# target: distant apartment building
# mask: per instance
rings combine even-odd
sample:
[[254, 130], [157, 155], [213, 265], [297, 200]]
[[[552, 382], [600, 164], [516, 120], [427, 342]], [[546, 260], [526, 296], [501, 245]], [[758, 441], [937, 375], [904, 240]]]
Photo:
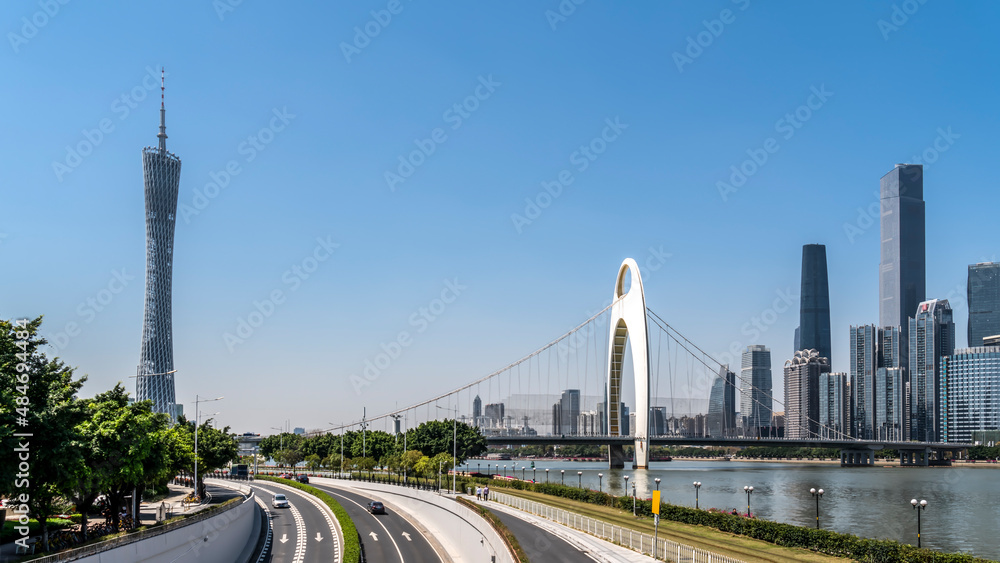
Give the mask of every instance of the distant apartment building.
[[784, 369], [785, 383], [785, 437], [795, 439], [817, 438], [819, 430], [819, 374], [830, 372], [829, 359], [820, 356], [817, 349], [797, 351], [792, 359], [786, 361]]
[[559, 402], [555, 403], [552, 408], [553, 431], [553, 435], [577, 435], [579, 432], [579, 418], [581, 410], [580, 399], [580, 391], [576, 389], [568, 389], [563, 391]]
[[720, 370], [719, 374], [714, 381], [711, 389], [707, 419], [707, 434], [713, 437], [721, 437], [734, 435], [736, 428], [736, 375], [728, 369], [728, 365], [723, 365]]
[[501, 427], [505, 425], [505, 404], [501, 402], [499, 403], [488, 404], [484, 407], [483, 426], [488, 427]]
[[839, 373], [819, 373], [819, 437], [826, 439], [844, 439], [850, 436], [849, 420], [850, 416], [850, 390], [849, 377], [847, 373], [837, 372]]
[[942, 416], [940, 441], [969, 443], [974, 441], [973, 434], [1000, 430], [1000, 346], [984, 347], [973, 347], [955, 350], [953, 354], [942, 358], [940, 363], [941, 405]]
[[741, 362], [739, 408], [741, 423], [747, 436], [759, 436], [761, 428], [770, 427], [772, 414], [772, 383], [771, 354], [769, 349], [762, 345], [750, 345], [743, 351]]

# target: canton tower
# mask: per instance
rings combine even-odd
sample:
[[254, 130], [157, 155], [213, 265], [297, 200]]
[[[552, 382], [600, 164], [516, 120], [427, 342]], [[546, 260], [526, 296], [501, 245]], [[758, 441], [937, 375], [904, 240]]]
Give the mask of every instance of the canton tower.
[[171, 298], [173, 241], [181, 164], [180, 158], [166, 150], [165, 116], [163, 75], [161, 69], [161, 102], [158, 147], [146, 147], [142, 149], [146, 221], [146, 288], [140, 362], [137, 369], [136, 400], [152, 400], [154, 412], [167, 413], [173, 422], [176, 416], [172, 338]]

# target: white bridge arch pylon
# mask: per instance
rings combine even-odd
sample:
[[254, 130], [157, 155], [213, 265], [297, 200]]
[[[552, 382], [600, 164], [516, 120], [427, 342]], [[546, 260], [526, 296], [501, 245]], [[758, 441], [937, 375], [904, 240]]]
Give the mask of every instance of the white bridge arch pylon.
[[[630, 429], [635, 439], [634, 468], [647, 468], [649, 457], [649, 427], [648, 423], [651, 375], [646, 310], [642, 281], [637, 263], [631, 258], [626, 258], [621, 265], [615, 285], [609, 328], [609, 345], [607, 379], [606, 427], [610, 435], [621, 435], [622, 425], [621, 399], [623, 363], [627, 341], [631, 343], [631, 356], [634, 375], [635, 401], [635, 428]], [[610, 445], [609, 450], [609, 467], [614, 468], [624, 468], [624, 451], [622, 446]], [[624, 287], [626, 275], [630, 276], [631, 282], [629, 288]]]

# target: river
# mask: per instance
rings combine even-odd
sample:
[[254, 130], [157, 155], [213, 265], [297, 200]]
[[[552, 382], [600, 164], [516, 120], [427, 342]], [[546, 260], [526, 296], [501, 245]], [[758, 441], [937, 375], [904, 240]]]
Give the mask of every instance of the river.
[[[816, 526], [816, 504], [809, 488], [825, 489], [819, 503], [820, 527], [871, 538], [888, 539], [915, 544], [917, 535], [917, 516], [910, 503], [910, 499], [927, 500], [928, 504], [921, 516], [922, 546], [946, 552], [964, 552], [991, 559], [1000, 559], [1000, 468], [938, 467], [932, 468], [900, 467], [842, 468], [838, 465], [787, 462], [693, 461], [652, 462], [649, 470], [609, 470], [606, 462], [535, 461], [534, 479], [544, 483], [548, 469], [548, 480], [598, 489], [617, 495], [623, 494], [624, 476], [629, 475], [629, 488], [636, 483], [636, 495], [647, 499], [655, 488], [654, 478], [661, 478], [660, 489], [665, 503], [695, 507], [695, 481], [701, 482], [698, 505], [702, 508], [736, 509], [746, 513], [748, 501], [743, 486], [754, 486], [749, 503], [752, 513], [760, 518], [806, 526]], [[500, 473], [516, 468], [516, 476], [532, 479], [531, 460], [500, 460]], [[471, 460], [462, 470], [487, 470], [486, 460]], [[498, 460], [490, 460], [494, 474]]]

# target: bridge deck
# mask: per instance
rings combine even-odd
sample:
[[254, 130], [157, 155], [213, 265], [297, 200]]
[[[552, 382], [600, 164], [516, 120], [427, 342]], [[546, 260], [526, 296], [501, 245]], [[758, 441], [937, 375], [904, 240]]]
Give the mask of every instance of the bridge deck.
[[[667, 445], [678, 446], [721, 446], [725, 447], [774, 446], [849, 449], [895, 449], [910, 450], [927, 448], [937, 450], [950, 451], [965, 450], [974, 444], [954, 443], [905, 442], [892, 442], [857, 440], [799, 439], [767, 438], [702, 438], [663, 436], [649, 437], [650, 444], [657, 446]], [[487, 444], [494, 445], [634, 445], [635, 438], [631, 436], [487, 436]]]

